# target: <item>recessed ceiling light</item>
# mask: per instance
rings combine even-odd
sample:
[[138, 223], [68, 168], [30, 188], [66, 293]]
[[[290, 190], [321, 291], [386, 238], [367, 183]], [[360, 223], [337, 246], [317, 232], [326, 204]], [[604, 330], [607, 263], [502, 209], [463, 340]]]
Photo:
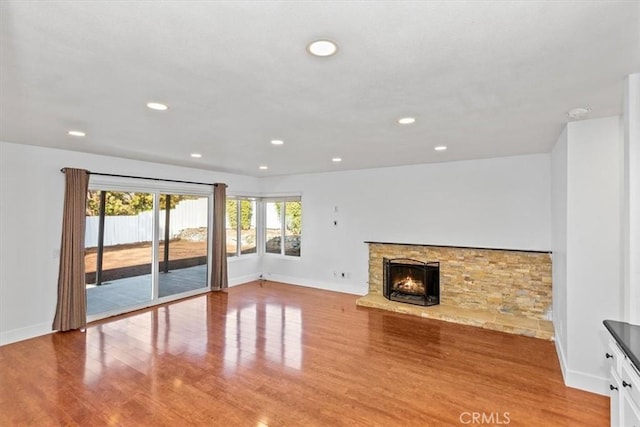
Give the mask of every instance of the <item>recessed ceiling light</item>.
[[164, 104], [155, 102], [149, 102], [148, 104], [147, 102], [147, 107], [151, 109], [160, 111], [164, 111], [168, 109], [168, 106]]
[[192, 153], [189, 155], [193, 158], [201, 158], [202, 156], [202, 154], [198, 153]]
[[268, 168], [268, 166], [264, 165], [259, 166], [259, 169], [262, 170], [267, 170]]
[[434, 147], [434, 150], [437, 151], [443, 151], [447, 150], [447, 146], [440, 145], [442, 146], [438, 146]]
[[405, 117], [398, 119], [398, 123], [401, 124], [411, 124], [415, 123], [416, 119], [412, 117]]
[[86, 136], [86, 133], [82, 131], [74, 130], [70, 130], [69, 132], [68, 130], [68, 135], [78, 137], [82, 137]]
[[284, 143], [284, 141], [280, 140], [271, 140], [271, 144], [274, 145], [283, 145]]
[[587, 106], [588, 107], [582, 107], [574, 108], [568, 111], [567, 114], [568, 117], [574, 119], [580, 119], [585, 117], [590, 113], [591, 109], [591, 108]]
[[314, 56], [325, 57], [331, 56], [336, 53], [338, 48], [336, 43], [330, 40], [322, 39], [311, 42], [307, 47], [308, 52]]
[[341, 162], [342, 160], [342, 158], [338, 157], [334, 157], [333, 159], [332, 157], [332, 162]]

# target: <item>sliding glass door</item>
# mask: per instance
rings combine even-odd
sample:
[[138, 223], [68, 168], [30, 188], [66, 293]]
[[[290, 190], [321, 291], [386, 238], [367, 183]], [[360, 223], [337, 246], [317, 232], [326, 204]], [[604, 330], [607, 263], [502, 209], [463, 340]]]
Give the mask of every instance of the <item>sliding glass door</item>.
[[116, 310], [123, 307], [134, 306], [149, 302], [152, 298], [153, 221], [153, 194], [149, 193], [99, 190], [89, 192], [87, 210], [85, 240], [85, 263], [87, 294], [87, 311], [89, 315]]
[[209, 188], [173, 189], [166, 191], [156, 187], [143, 191], [120, 184], [95, 184], [90, 183], [86, 221], [85, 255], [88, 321], [137, 309], [208, 290], [210, 226], [209, 221], [212, 201]]
[[165, 297], [207, 287], [207, 261], [209, 228], [208, 223], [208, 198], [204, 196], [177, 194], [161, 194], [160, 200], [159, 272], [158, 281], [159, 286], [158, 297]]

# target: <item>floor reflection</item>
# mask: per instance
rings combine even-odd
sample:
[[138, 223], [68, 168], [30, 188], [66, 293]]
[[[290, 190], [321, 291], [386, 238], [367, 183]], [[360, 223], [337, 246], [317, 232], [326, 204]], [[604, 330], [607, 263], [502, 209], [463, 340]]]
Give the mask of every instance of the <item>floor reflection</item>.
[[300, 308], [271, 303], [261, 304], [253, 303], [237, 309], [230, 310], [227, 316], [225, 331], [224, 362], [224, 369], [227, 374], [233, 373], [241, 366], [251, 365], [258, 359], [263, 359], [290, 368], [300, 370], [302, 366], [303, 351], [302, 346], [302, 316]]
[[[303, 367], [303, 318], [301, 308], [290, 304], [255, 300], [250, 301], [240, 300], [229, 302], [227, 293], [214, 293], [124, 316], [111, 321], [97, 324], [87, 327], [87, 345], [84, 354], [84, 382], [86, 386], [97, 387], [109, 375], [118, 371], [127, 370], [153, 378], [164, 375], [162, 365], [168, 354], [193, 363], [194, 369], [204, 368], [217, 370], [226, 376], [235, 375], [244, 368], [250, 368], [272, 364], [281, 367], [300, 371]], [[176, 379], [181, 380], [181, 373], [177, 373]]]
[[[174, 308], [171, 304], [150, 309], [146, 312], [131, 313], [116, 320], [89, 326], [86, 331], [87, 343], [84, 359], [85, 365], [84, 384], [89, 385], [98, 383], [105, 372], [111, 372], [121, 366], [131, 368], [144, 374], [150, 374], [157, 366], [156, 359], [164, 354], [179, 355], [183, 358], [195, 361], [204, 359], [208, 353], [208, 340], [211, 323], [208, 318], [211, 314], [209, 299], [205, 297], [179, 302], [180, 308], [173, 313]], [[213, 312], [216, 316], [216, 309], [226, 309], [226, 304], [215, 304]], [[188, 308], [189, 314], [186, 318], [181, 312], [184, 308]], [[213, 334], [220, 334], [219, 330]]]
[[264, 348], [265, 354], [268, 359], [276, 363], [281, 363], [288, 367], [295, 369], [301, 369], [302, 357], [302, 348], [301, 344], [302, 336], [302, 319], [300, 309], [296, 307], [289, 307], [276, 304], [266, 304], [266, 326]]

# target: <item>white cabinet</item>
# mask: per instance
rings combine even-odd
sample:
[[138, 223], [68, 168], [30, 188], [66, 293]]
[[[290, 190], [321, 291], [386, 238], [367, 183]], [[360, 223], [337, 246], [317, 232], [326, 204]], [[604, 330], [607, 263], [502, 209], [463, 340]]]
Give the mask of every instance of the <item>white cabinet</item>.
[[610, 418], [612, 427], [640, 427], [640, 374], [629, 358], [624, 353], [619, 347], [614, 340], [610, 340], [606, 357], [610, 364], [610, 406], [611, 416]]
[[620, 415], [621, 415], [620, 404], [621, 404], [620, 395], [621, 381], [618, 376], [615, 370], [611, 369], [611, 382], [609, 386], [610, 390], [610, 420], [611, 426], [622, 426]]
[[622, 406], [621, 410], [623, 419], [620, 426], [631, 427], [640, 427], [640, 412], [636, 404], [635, 404], [630, 400], [626, 398], [621, 402]]

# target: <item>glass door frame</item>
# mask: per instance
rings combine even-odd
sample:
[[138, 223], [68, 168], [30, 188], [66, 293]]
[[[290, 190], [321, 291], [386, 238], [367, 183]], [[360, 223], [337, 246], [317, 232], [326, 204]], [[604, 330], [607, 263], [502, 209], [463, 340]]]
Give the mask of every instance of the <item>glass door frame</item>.
[[[212, 254], [213, 226], [212, 222], [213, 202], [213, 188], [208, 185], [178, 183], [137, 178], [131, 178], [90, 175], [88, 191], [112, 191], [143, 192], [153, 195], [153, 224], [152, 247], [151, 299], [142, 303], [90, 315], [87, 315], [87, 323], [125, 313], [208, 292], [211, 290]], [[187, 292], [159, 297], [159, 265], [160, 255], [159, 251], [160, 233], [160, 194], [181, 194], [207, 197], [208, 201], [207, 228], [207, 269], [206, 286]]]

